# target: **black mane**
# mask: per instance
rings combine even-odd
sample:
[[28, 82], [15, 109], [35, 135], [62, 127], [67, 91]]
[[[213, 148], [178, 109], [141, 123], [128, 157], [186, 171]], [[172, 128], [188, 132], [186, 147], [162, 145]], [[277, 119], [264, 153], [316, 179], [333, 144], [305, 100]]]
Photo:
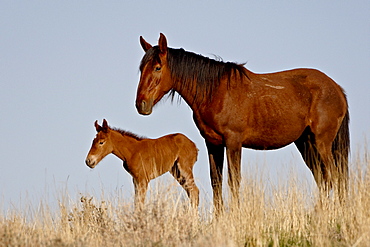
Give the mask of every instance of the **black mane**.
[[[182, 91], [185, 90], [192, 90], [195, 85], [196, 89], [195, 101], [205, 99], [209, 100], [212, 98], [212, 94], [218, 87], [222, 78], [226, 76], [230, 79], [231, 74], [237, 72], [241, 77], [245, 76], [248, 77], [244, 69], [243, 64], [239, 64], [232, 62], [225, 62], [212, 59], [181, 49], [168, 48], [167, 58], [169, 70], [170, 70], [173, 82], [175, 87]], [[158, 46], [154, 46], [146, 52], [141, 62], [140, 67], [141, 72], [147, 63], [151, 62], [152, 66], [157, 63], [161, 64], [159, 55], [160, 51]], [[174, 95], [174, 88], [171, 92], [172, 98]], [[196, 81], [196, 85], [193, 84], [194, 80]]]
[[109, 127], [113, 130], [118, 132], [124, 136], [128, 136], [133, 138], [137, 140], [140, 140], [147, 139], [146, 137], [140, 136], [129, 131], [124, 130], [117, 128], [113, 128]]

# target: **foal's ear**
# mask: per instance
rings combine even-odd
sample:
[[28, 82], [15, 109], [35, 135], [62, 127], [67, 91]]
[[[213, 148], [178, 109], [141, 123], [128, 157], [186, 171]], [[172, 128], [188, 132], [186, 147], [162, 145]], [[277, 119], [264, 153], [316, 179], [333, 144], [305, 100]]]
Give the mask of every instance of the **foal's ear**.
[[159, 48], [162, 55], [166, 54], [167, 52], [167, 41], [165, 35], [162, 33], [160, 33], [160, 37], [158, 43]]
[[147, 52], [151, 47], [152, 49], [152, 45], [146, 42], [142, 36], [140, 36], [140, 43], [144, 51]]
[[98, 120], [96, 120], [94, 124], [95, 127], [97, 132], [99, 132], [103, 129], [102, 128], [98, 123]]
[[103, 123], [102, 128], [103, 132], [107, 132], [109, 127], [107, 122], [106, 119], [103, 119]]

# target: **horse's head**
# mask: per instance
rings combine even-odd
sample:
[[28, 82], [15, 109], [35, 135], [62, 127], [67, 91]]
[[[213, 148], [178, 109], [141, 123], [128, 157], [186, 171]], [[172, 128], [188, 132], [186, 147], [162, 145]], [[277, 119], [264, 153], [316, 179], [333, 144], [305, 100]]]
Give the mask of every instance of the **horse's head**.
[[86, 165], [90, 167], [90, 168], [94, 168], [104, 157], [113, 152], [113, 146], [110, 138], [111, 134], [111, 130], [108, 125], [107, 121], [104, 118], [103, 123], [102, 127], [97, 123], [97, 119], [94, 124], [97, 132], [97, 134], [93, 141], [92, 145], [85, 161]]
[[147, 115], [151, 114], [153, 106], [167, 93], [172, 89], [172, 82], [169, 70], [167, 64], [167, 54], [168, 50], [166, 37], [161, 33], [158, 43], [158, 46], [153, 46], [148, 43], [140, 36], [140, 42], [142, 47], [146, 53], [143, 58], [140, 65], [140, 69], [141, 73], [139, 85], [137, 91], [136, 103], [136, 107], [138, 112], [143, 115]]

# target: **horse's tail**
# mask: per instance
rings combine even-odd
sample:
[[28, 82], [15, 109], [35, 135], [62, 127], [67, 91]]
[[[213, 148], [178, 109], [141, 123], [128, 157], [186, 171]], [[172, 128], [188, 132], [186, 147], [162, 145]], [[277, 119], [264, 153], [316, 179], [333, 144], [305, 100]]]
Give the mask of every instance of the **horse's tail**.
[[343, 190], [348, 190], [348, 184], [349, 170], [348, 165], [350, 146], [349, 120], [350, 120], [348, 109], [343, 119], [332, 146], [332, 152], [334, 159], [335, 163], [339, 173], [338, 184], [340, 190], [345, 189]]

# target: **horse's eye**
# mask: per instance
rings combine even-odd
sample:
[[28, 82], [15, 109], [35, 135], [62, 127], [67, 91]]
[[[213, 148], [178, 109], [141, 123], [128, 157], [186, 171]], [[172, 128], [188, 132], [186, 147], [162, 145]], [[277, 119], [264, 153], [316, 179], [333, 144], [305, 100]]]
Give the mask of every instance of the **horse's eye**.
[[104, 141], [100, 141], [99, 143], [100, 145], [104, 144]]
[[155, 71], [160, 71], [161, 69], [161, 67], [157, 67], [156, 66]]

